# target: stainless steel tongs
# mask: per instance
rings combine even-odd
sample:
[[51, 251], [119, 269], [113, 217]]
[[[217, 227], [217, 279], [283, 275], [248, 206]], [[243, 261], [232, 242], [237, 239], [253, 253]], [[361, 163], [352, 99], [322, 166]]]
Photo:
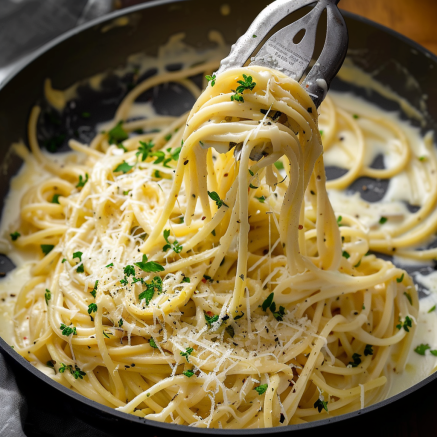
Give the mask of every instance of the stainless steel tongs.
[[[340, 0], [276, 0], [260, 13], [248, 30], [237, 42], [232, 48], [230, 55], [222, 61], [218, 74], [231, 68], [243, 67], [250, 58], [250, 64], [272, 68], [282, 72], [297, 81], [301, 81], [310, 64], [314, 52], [318, 22], [324, 10], [327, 9], [327, 30], [324, 48], [316, 62], [301, 83], [318, 107], [324, 99], [329, 89], [331, 82], [339, 70], [346, 56], [348, 44], [348, 34], [346, 25], [337, 5]], [[274, 26], [291, 13], [303, 7], [315, 3], [315, 7], [305, 16], [274, 34], [260, 49], [254, 58], [252, 55]], [[296, 38], [299, 32], [303, 35], [302, 39]]]

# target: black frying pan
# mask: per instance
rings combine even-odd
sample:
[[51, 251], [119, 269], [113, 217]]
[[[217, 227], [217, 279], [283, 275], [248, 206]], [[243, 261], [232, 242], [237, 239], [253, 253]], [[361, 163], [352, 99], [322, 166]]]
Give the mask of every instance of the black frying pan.
[[[186, 43], [202, 49], [211, 45], [207, 37], [209, 30], [214, 29], [221, 32], [230, 45], [247, 29], [254, 18], [267, 4], [268, 0], [235, 0], [231, 2], [231, 13], [225, 17], [220, 13], [221, 1], [191, 0], [166, 0], [153, 2], [115, 13], [70, 31], [38, 51], [25, 66], [0, 85], [0, 148], [1, 152], [0, 197], [2, 202], [9, 189], [9, 180], [17, 171], [22, 163], [18, 157], [8, 154], [10, 143], [27, 138], [26, 126], [31, 107], [38, 102], [45, 110], [38, 127], [38, 136], [41, 143], [50, 148], [62, 150], [70, 137], [75, 137], [86, 142], [95, 131], [95, 123], [111, 118], [117, 105], [128, 90], [132, 74], [119, 79], [109, 73], [102, 92], [96, 93], [85, 86], [80, 89], [75, 111], [67, 110], [59, 118], [59, 122], [51, 123], [50, 111], [43, 99], [43, 81], [49, 76], [55, 88], [62, 90], [81, 79], [122, 66], [130, 54], [141, 52], [154, 55], [173, 33], [186, 32]], [[33, 425], [42, 421], [53, 421], [53, 435], [62, 435], [62, 424], [73, 417], [89, 426], [90, 435], [101, 435], [99, 431], [118, 436], [136, 433], [149, 436], [162, 436], [175, 433], [246, 435], [257, 434], [290, 433], [305, 436], [318, 435], [322, 433], [343, 433], [347, 435], [411, 435], [406, 424], [414, 422], [421, 435], [432, 435], [431, 426], [437, 406], [435, 395], [437, 388], [437, 373], [395, 397], [357, 412], [304, 425], [271, 429], [238, 431], [207, 430], [156, 423], [118, 412], [89, 400], [54, 382], [14, 352], [1, 338], [0, 350], [10, 364], [17, 378], [20, 388], [27, 397], [29, 408], [26, 433], [30, 435], [41, 435]], [[420, 100], [423, 94], [428, 95], [426, 124], [420, 127], [425, 131], [437, 128], [437, 87], [435, 81], [437, 66], [437, 57], [414, 42], [384, 27], [349, 13], [344, 13], [350, 36], [349, 57], [366, 72], [380, 71], [375, 78], [409, 101], [415, 107], [420, 109]], [[162, 87], [154, 103], [157, 110], [177, 115], [186, 110], [186, 105], [194, 103], [188, 94], [171, 94]], [[388, 110], [399, 110], [399, 104], [336, 79], [331, 87], [341, 91], [352, 91]], [[128, 16], [131, 24], [102, 33], [102, 28], [119, 16]], [[405, 66], [418, 85], [407, 88], [405, 71], [398, 66]], [[36, 416], [31, 406], [35, 403], [46, 406], [43, 418]], [[80, 120], [80, 111], [92, 111], [96, 116], [92, 121]], [[366, 200], [378, 200], [377, 191], [360, 192]], [[361, 186], [369, 184], [360, 179], [350, 188], [359, 191]], [[4, 255], [2, 266], [8, 271], [14, 267]], [[328, 177], [338, 176], [342, 169], [329, 168]], [[80, 133], [76, 127], [89, 125], [90, 131]], [[388, 185], [382, 181], [373, 181], [379, 189]], [[100, 102], [105, 98], [113, 103], [102, 106]], [[381, 160], [376, 159], [374, 167], [382, 166]], [[170, 65], [168, 69], [177, 69], [178, 65]]]

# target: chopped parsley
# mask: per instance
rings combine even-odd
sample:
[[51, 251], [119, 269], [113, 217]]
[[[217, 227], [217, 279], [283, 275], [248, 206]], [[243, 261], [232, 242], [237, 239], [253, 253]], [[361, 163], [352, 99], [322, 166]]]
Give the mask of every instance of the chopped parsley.
[[249, 188], [256, 189], [260, 188], [255, 186], [251, 184], [249, 186], [251, 187]]
[[118, 144], [128, 139], [129, 137], [128, 133], [123, 129], [122, 124], [123, 126], [123, 121], [119, 121], [115, 127], [111, 129], [108, 133], [109, 137], [108, 140], [109, 144]]
[[317, 408], [319, 413], [321, 413], [322, 410], [326, 410], [324, 411], [328, 412], [328, 402], [320, 399], [318, 399], [314, 404], [314, 408]]
[[176, 239], [173, 243], [170, 243], [169, 239], [168, 239], [170, 235], [170, 230], [164, 230], [163, 234], [164, 238], [167, 243], [163, 248], [163, 251], [166, 252], [170, 249], [172, 249], [175, 253], [179, 254], [183, 249], [183, 246], [180, 245]]
[[183, 352], [181, 350], [180, 355], [186, 358], [187, 362], [189, 362], [189, 357], [192, 353], [194, 350], [194, 349], [190, 347], [191, 348], [186, 348], [186, 350], [187, 351]]
[[268, 384], [261, 384], [263, 385], [258, 385], [260, 386], [254, 388], [255, 391], [260, 395], [264, 394], [266, 391], [268, 387]]
[[407, 315], [405, 319], [402, 323], [402, 321], [399, 317], [399, 321], [400, 323], [395, 327], [399, 330], [403, 328], [406, 332], [410, 332], [409, 329], [410, 328], [412, 327], [412, 319], [408, 316]]
[[96, 280], [95, 283], [94, 287], [92, 291], [90, 293], [95, 299], [96, 297], [96, 293], [99, 281], [100, 280]]
[[266, 196], [262, 196], [260, 197], [254, 197], [261, 203], [265, 203], [266, 198], [264, 197]]
[[124, 273], [127, 277], [131, 276], [135, 276], [135, 267], [131, 265], [127, 265], [124, 269]]
[[42, 245], [40, 246], [42, 251], [45, 256], [49, 254], [54, 248], [56, 246], [52, 245]]
[[146, 283], [146, 289], [139, 296], [139, 300], [146, 300], [146, 305], [149, 305], [150, 302], [153, 298], [156, 290], [158, 294], [162, 292], [162, 280], [160, 277], [156, 277], [150, 282], [152, 283]]
[[47, 289], [45, 291], [45, 300], [47, 305], [48, 305], [48, 301], [51, 300], [51, 291]]
[[133, 167], [135, 167], [130, 165], [125, 161], [123, 161], [123, 163], [117, 166], [114, 170], [114, 172], [123, 172], [123, 174], [125, 174], [132, 170]]
[[118, 322], [118, 326], [121, 328], [122, 327], [124, 323], [123, 319], [120, 319]]
[[139, 146], [137, 153], [136, 151], [136, 156], [139, 157], [141, 156], [141, 161], [144, 162], [148, 157], [152, 150], [155, 144], [151, 141], [147, 142], [140, 141], [140, 148]]
[[195, 373], [191, 370], [186, 370], [188, 371], [184, 371], [183, 373], [186, 377], [191, 378], [194, 374]]
[[220, 197], [216, 192], [212, 192], [208, 191], [208, 194], [211, 199], [215, 202], [219, 210], [222, 206], [224, 206], [228, 207], [228, 206], [224, 201], [220, 199]]
[[432, 348], [427, 344], [421, 344], [415, 348], [414, 351], [418, 354], [424, 356], [425, 356], [426, 350], [428, 350]]
[[170, 133], [165, 136], [165, 141], [167, 141], [167, 142], [171, 140], [172, 136], [172, 134]]
[[60, 194], [54, 194], [52, 199], [51, 202], [51, 203], [56, 204], [60, 204], [59, 200]]
[[379, 222], [381, 225], [385, 224], [388, 220], [386, 217], [381, 217], [379, 221]]
[[210, 281], [208, 282], [213, 282], [213, 278], [207, 275], [203, 275], [204, 280], [206, 280], [203, 282]]
[[59, 373], [63, 373], [67, 370], [70, 371], [70, 372], [76, 380], [79, 379], [83, 379], [83, 377], [87, 374], [81, 370], [76, 364], [74, 370], [72, 366], [73, 365], [66, 365], [63, 363], [61, 363], [61, 365], [59, 369]]
[[206, 75], [205, 78], [207, 79], [208, 83], [211, 83], [211, 86], [214, 87], [216, 83], [216, 76], [214, 73], [211, 77], [211, 75]]
[[342, 256], [347, 259], [351, 258], [350, 257], [350, 254], [346, 251], [343, 251]]
[[361, 265], [362, 259], [360, 259], [360, 261], [353, 267], [357, 268]]
[[427, 159], [426, 156], [421, 156], [420, 158], [419, 156], [419, 160], [423, 162], [424, 161]]
[[430, 313], [436, 310], [436, 305], [435, 305], [427, 312]]
[[342, 223], [342, 216], [339, 216], [337, 219], [337, 223], [339, 227], [344, 225], [340, 224]]
[[106, 266], [104, 267], [109, 268], [114, 267], [114, 265], [115, 264], [111, 263]]
[[79, 181], [77, 185], [76, 184], [76, 188], [80, 188], [84, 187], [86, 183], [87, 183], [89, 179], [89, 176], [86, 172], [85, 177], [85, 179], [83, 179], [82, 175], [79, 175]]
[[91, 314], [97, 312], [98, 306], [97, 308], [97, 304], [93, 303], [91, 303], [88, 307], [88, 314]]
[[404, 279], [405, 274], [401, 274], [403, 275], [401, 277], [396, 279], [397, 283], [402, 283]]
[[212, 324], [218, 321], [219, 319], [219, 315], [208, 315], [208, 313], [206, 312], [204, 312], [205, 321], [210, 329], [212, 325]]
[[184, 280], [183, 278], [182, 283], [191, 283], [191, 281], [189, 277], [184, 277]]
[[148, 260], [147, 255], [143, 255], [142, 260], [142, 262], [135, 263], [135, 266], [139, 267], [142, 270], [147, 273], [156, 272], [161, 272], [165, 270], [163, 266], [153, 261], [148, 262]]
[[413, 305], [412, 300], [412, 298], [410, 294], [406, 292], [404, 292], [404, 294], [408, 300], [411, 305]]
[[275, 319], [279, 321], [283, 321], [283, 317], [285, 314], [285, 308], [282, 306], [280, 306], [277, 312], [275, 301], [274, 303], [274, 293], [271, 293], [263, 303], [262, 306], [263, 311], [267, 312], [267, 309], [270, 309]]
[[243, 80], [238, 81], [238, 84], [240, 84], [235, 91], [235, 95], [231, 96], [231, 101], [245, 102], [242, 94], [247, 90], [251, 91], [255, 88], [256, 84], [251, 76], [247, 76], [243, 73]]
[[348, 365], [349, 366], [354, 367], [352, 368], [358, 367], [359, 364], [361, 364], [361, 355], [356, 353], [355, 352], [352, 356], [353, 362], [349, 362]]
[[158, 346], [157, 346], [155, 341], [153, 337], [151, 337], [149, 341], [150, 346], [155, 349], [158, 349]]
[[373, 346], [367, 344], [364, 350], [364, 355], [366, 356], [373, 355], [374, 351], [373, 350]]
[[107, 334], [114, 335], [111, 333], [107, 333], [104, 331], [103, 330], [103, 334], [106, 338], [110, 339], [109, 335]]
[[[82, 262], [82, 257], [83, 253], [81, 252], [77, 252], [73, 253], [73, 260], [77, 258], [79, 259], [79, 262]], [[77, 267], [76, 271], [79, 273], [83, 273], [84, 271], [84, 266], [82, 263], [81, 265]]]
[[12, 241], [16, 241], [21, 235], [19, 232], [15, 231], [15, 232], [10, 234], [11, 239]]
[[355, 119], [359, 119], [359, 116], [356, 114], [354, 114], [353, 117]]
[[67, 336], [73, 335], [77, 335], [76, 327], [72, 326], [66, 326], [66, 325], [62, 323], [60, 326], [60, 330], [62, 331], [62, 335]]

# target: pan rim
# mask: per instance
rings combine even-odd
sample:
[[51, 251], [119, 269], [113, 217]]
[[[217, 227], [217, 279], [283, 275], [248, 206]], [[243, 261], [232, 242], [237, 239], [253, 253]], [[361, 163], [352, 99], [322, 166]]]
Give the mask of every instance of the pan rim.
[[[394, 396], [360, 410], [353, 412], [304, 424], [272, 428], [252, 429], [232, 429], [228, 430], [220, 429], [204, 429], [158, 422], [145, 419], [129, 414], [121, 412], [93, 401], [61, 385], [39, 370], [17, 353], [0, 336], [0, 352], [7, 354], [15, 362], [33, 375], [63, 394], [90, 407], [97, 409], [117, 419], [171, 431], [198, 434], [231, 435], [244, 435], [255, 434], [260, 435], [302, 431], [337, 423], [342, 422], [387, 406], [400, 400], [421, 389], [437, 379], [437, 372], [404, 391]], [[64, 33], [38, 49], [23, 62], [13, 69], [9, 73], [0, 83], [0, 92], [19, 74], [45, 53], [67, 40], [93, 27], [136, 12], [162, 5], [188, 2], [192, 0], [155, 0], [145, 4], [140, 4], [111, 13], [83, 24]], [[379, 30], [392, 36], [437, 64], [437, 55], [409, 38], [392, 29], [356, 14], [341, 10], [344, 16]]]

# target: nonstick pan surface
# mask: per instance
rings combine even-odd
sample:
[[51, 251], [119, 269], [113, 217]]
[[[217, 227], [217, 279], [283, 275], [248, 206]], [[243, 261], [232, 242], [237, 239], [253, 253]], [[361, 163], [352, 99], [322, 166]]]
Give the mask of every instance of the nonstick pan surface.
[[[230, 3], [230, 14], [221, 14], [222, 2], [210, 2], [203, 0], [157, 1], [120, 11], [72, 30], [39, 50], [27, 64], [0, 85], [0, 197], [2, 204], [9, 189], [9, 180], [20, 168], [22, 161], [9, 152], [10, 145], [20, 139], [27, 140], [27, 120], [32, 106], [37, 102], [44, 107], [43, 86], [45, 78], [51, 78], [54, 89], [64, 89], [82, 79], [124, 65], [129, 55], [142, 52], [152, 55], [175, 33], [184, 32], [186, 43], [202, 50], [213, 47], [207, 36], [210, 30], [218, 30], [229, 44], [234, 43], [267, 4], [267, 0], [235, 0]], [[119, 412], [91, 401], [54, 382], [13, 351], [1, 338], [0, 348], [15, 374], [20, 388], [26, 396], [29, 407], [26, 432], [30, 435], [42, 435], [31, 425], [43, 421], [54, 421], [53, 429], [62, 430], [62, 423], [71, 422], [72, 418], [89, 426], [90, 435], [125, 435], [138, 432], [148, 436], [191, 433], [195, 434], [236, 435], [291, 433], [304, 436], [343, 432], [354, 435], [408, 435], [405, 418], [415, 416], [420, 435], [429, 434], [429, 425], [436, 408], [437, 373], [397, 396], [357, 412], [304, 425], [257, 430], [208, 430], [157, 423]], [[425, 110], [425, 121], [409, 120], [425, 132], [437, 128], [437, 88], [436, 83], [437, 57], [414, 42], [384, 27], [350, 13], [344, 13], [350, 37], [348, 58], [418, 109]], [[75, 111], [90, 110], [102, 117], [89, 123], [88, 130], [77, 132], [79, 127], [65, 121], [74, 119], [74, 114], [63, 112], [60, 125], [54, 131], [47, 128], [43, 119], [38, 130], [39, 139], [43, 142], [54, 136], [58, 137], [61, 150], [66, 147], [68, 139], [74, 135], [86, 143], [96, 130], [96, 122], [109, 120], [126, 92], [126, 84], [130, 79], [128, 73], [124, 78], [109, 77], [102, 92], [98, 93], [84, 87], [78, 97]], [[399, 104], [375, 93], [336, 79], [331, 87], [336, 90], [353, 92], [387, 110], [400, 110]], [[179, 115], [195, 102], [187, 95], [180, 95], [175, 105], [175, 96], [165, 92], [155, 102], [156, 110]], [[362, 192], [360, 187], [370, 184], [361, 178], [349, 189], [360, 192], [365, 200], [376, 201], [387, 187], [384, 181], [372, 181], [375, 190]], [[47, 406], [44, 418], [35, 416], [31, 408], [35, 404]], [[0, 256], [4, 271], [10, 271], [14, 265], [4, 256]], [[344, 170], [336, 168], [328, 168], [328, 177], [337, 177]], [[409, 271], [429, 272], [430, 268], [418, 266]], [[103, 98], [111, 103], [104, 106], [98, 106]], [[381, 160], [375, 160], [374, 167], [382, 166]], [[120, 22], [120, 16], [128, 19]], [[57, 430], [53, 435], [61, 435]]]

